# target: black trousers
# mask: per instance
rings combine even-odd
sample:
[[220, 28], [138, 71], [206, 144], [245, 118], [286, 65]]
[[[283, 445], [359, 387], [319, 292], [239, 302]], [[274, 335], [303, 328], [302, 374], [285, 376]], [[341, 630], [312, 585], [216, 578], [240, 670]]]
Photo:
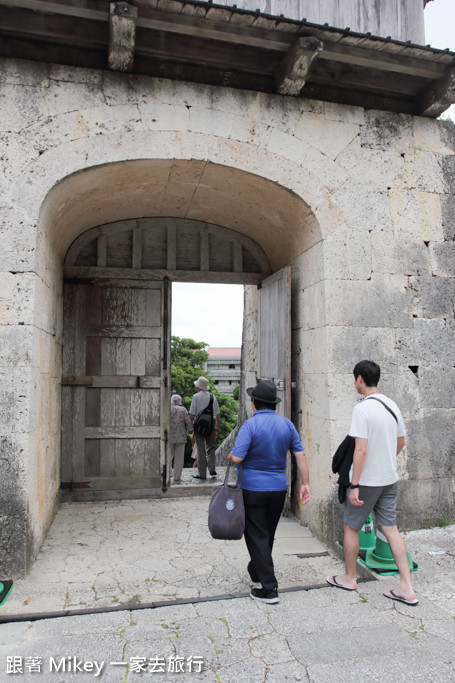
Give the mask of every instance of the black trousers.
[[286, 491], [259, 492], [255, 491], [243, 490], [243, 495], [245, 511], [245, 527], [244, 536], [251, 560], [248, 566], [248, 571], [253, 582], [260, 582], [265, 590], [269, 590], [277, 587], [277, 580], [275, 575], [272, 554], [275, 532], [284, 506]]

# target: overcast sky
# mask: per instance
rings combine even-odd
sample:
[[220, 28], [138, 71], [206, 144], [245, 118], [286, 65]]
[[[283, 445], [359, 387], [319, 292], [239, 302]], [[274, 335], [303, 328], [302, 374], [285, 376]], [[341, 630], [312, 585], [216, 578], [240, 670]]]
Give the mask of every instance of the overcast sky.
[[[243, 287], [238, 285], [190, 284], [182, 283], [174, 283], [172, 289], [172, 334], [182, 337], [189, 337], [199, 341], [206, 341], [210, 347], [239, 347], [241, 343], [243, 310]], [[455, 0], [434, 0], [427, 4], [425, 11], [425, 42], [435, 48], [455, 50]], [[447, 113], [455, 120], [455, 107], [451, 107]]]

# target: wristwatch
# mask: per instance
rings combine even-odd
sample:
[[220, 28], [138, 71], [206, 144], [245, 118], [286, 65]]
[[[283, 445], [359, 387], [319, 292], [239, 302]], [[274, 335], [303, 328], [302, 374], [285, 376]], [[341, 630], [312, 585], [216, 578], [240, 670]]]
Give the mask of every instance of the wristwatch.
[[350, 484], [350, 488], [353, 489], [359, 488], [361, 486], [358, 484]]

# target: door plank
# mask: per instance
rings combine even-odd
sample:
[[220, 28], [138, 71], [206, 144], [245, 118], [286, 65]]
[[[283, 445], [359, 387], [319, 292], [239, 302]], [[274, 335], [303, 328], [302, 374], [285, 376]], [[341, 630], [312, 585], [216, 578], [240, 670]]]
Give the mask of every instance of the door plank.
[[92, 326], [87, 326], [87, 333], [93, 337], [118, 338], [122, 337], [152, 339], [156, 339], [161, 337], [161, 327], [139, 326], [112, 326], [104, 325], [100, 327]]
[[[100, 418], [100, 422], [98, 426], [104, 427], [105, 426], [109, 427], [116, 424], [116, 390], [113, 388], [104, 388], [100, 390], [101, 397]], [[91, 426], [86, 423], [86, 427]]]
[[131, 338], [118, 338], [116, 341], [116, 375], [131, 375]]
[[144, 337], [139, 339], [130, 339], [130, 375], [136, 375], [140, 377], [146, 374], [145, 371], [145, 341]]
[[130, 443], [129, 459], [130, 467], [129, 472], [131, 476], [144, 475], [145, 471], [144, 463], [145, 455], [145, 445], [139, 440], [132, 440]]
[[116, 375], [116, 358], [117, 338], [113, 336], [109, 339], [103, 335], [101, 347], [101, 375]]
[[120, 426], [110, 425], [112, 426], [90, 427], [85, 427], [85, 439], [130, 439], [153, 438], [160, 438], [160, 431], [159, 427], [151, 426]]
[[130, 481], [130, 465], [129, 456], [131, 445], [130, 440], [115, 439], [115, 474], [117, 481], [122, 481], [123, 478], [126, 481]]
[[85, 410], [85, 422], [86, 426], [101, 426], [101, 389], [86, 389], [85, 396], [85, 401], [86, 405]]
[[99, 447], [99, 472], [98, 476], [103, 477], [113, 477], [117, 476], [116, 467], [116, 445], [117, 441], [114, 439], [104, 439], [98, 441]]
[[94, 477], [99, 476], [100, 472], [100, 442], [97, 440], [93, 440], [89, 439], [85, 441], [84, 475], [84, 479], [86, 477]]
[[161, 339], [145, 339], [145, 376], [160, 376], [161, 372]]

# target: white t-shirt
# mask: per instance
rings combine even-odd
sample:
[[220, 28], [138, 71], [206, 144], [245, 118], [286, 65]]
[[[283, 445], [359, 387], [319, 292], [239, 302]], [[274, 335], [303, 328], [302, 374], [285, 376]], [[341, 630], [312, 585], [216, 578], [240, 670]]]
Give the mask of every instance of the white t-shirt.
[[[371, 398], [367, 398], [354, 407], [349, 434], [354, 437], [364, 438], [368, 440], [365, 464], [358, 483], [367, 486], [385, 486], [396, 482], [398, 478], [396, 463], [397, 438], [407, 436], [401, 412], [395, 402], [389, 398], [379, 393], [374, 395], [390, 407], [396, 416], [398, 423], [385, 407], [378, 401]], [[352, 467], [349, 475], [352, 477]]]

